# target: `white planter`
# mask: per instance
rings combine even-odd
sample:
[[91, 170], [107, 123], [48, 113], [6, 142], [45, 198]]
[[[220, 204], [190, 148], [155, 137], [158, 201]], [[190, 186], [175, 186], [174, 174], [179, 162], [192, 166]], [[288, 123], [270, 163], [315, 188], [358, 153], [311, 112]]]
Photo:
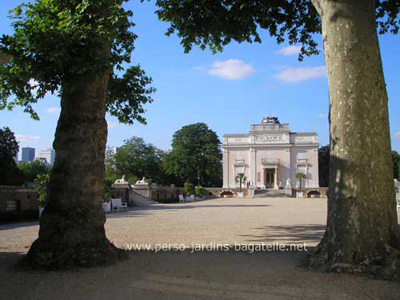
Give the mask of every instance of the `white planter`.
[[237, 198], [243, 198], [243, 192], [237, 192]]
[[108, 202], [104, 203], [103, 202], [102, 207], [104, 211], [105, 213], [106, 211], [106, 213], [111, 211], [111, 204], [110, 202], [106, 203]]
[[302, 192], [296, 192], [296, 198], [304, 198], [304, 196]]

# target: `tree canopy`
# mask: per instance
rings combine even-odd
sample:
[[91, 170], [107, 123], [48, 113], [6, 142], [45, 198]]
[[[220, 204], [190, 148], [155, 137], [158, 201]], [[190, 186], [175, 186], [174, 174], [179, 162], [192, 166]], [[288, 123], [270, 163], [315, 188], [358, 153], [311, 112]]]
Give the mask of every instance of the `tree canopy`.
[[51, 169], [51, 167], [46, 165], [39, 160], [35, 160], [32, 162], [23, 162], [19, 163], [18, 168], [20, 171], [22, 175], [25, 182], [26, 183], [32, 183], [37, 179], [39, 175], [50, 175]]
[[9, 185], [18, 185], [23, 182], [22, 178], [22, 174], [18, 171], [16, 163], [14, 158], [18, 153], [19, 149], [19, 145], [17, 141], [14, 134], [7, 126], [2, 129], [0, 127], [0, 184]]
[[[144, 111], [143, 104], [153, 101], [150, 95], [156, 90], [148, 85], [153, 81], [144, 72], [139, 65], [128, 67], [122, 77], [118, 75], [131, 60], [131, 53], [134, 49], [134, 42], [137, 36], [129, 29], [135, 25], [130, 19], [132, 12], [124, 9], [121, 5], [128, 0], [71, 0], [67, 1], [57, 0], [36, 0], [32, 3], [28, 2], [20, 5], [11, 12], [14, 30], [13, 35], [3, 35], [0, 39], [0, 52], [11, 57], [10, 63], [0, 65], [0, 110], [5, 109], [11, 110], [16, 105], [21, 106], [35, 119], [39, 118], [32, 105], [49, 93], [61, 94], [63, 90], [81, 79], [98, 73], [106, 69], [114, 71], [109, 81], [106, 105], [109, 113], [117, 117], [121, 123], [131, 123], [135, 120], [145, 124], [145, 120], [141, 115]], [[107, 48], [109, 48], [112, 54], [108, 55]]]
[[166, 170], [168, 174], [172, 174], [180, 178], [181, 180], [205, 186], [220, 186], [221, 182], [222, 166], [221, 162], [222, 156], [220, 146], [221, 143], [216, 133], [210, 129], [205, 123], [197, 123], [182, 127], [182, 128], [173, 134], [172, 149], [165, 157], [164, 164]]
[[15, 161], [14, 158], [18, 153], [19, 149], [19, 145], [16, 139], [14, 134], [8, 127], [4, 127], [2, 130], [0, 127], [0, 167], [5, 168], [11, 168], [17, 165]]
[[[281, 0], [260, 1], [256, 0], [204, 0], [200, 1], [192, 0], [157, 0], [156, 5], [160, 8], [157, 12], [159, 19], [171, 23], [166, 35], [177, 33], [185, 52], [189, 52], [195, 44], [202, 49], [209, 47], [213, 52], [220, 51], [233, 40], [238, 42], [261, 43], [260, 30], [267, 30], [272, 38], [273, 36], [279, 44], [286, 40], [291, 44], [302, 44], [299, 60], [306, 56], [319, 53], [318, 46], [314, 34], [321, 33], [321, 26], [320, 17], [314, 5], [312, 0], [301, 0], [297, 1]], [[400, 11], [400, 0], [376, 0], [376, 9], [377, 23], [381, 33], [391, 32], [397, 33], [399, 29], [397, 18]]]
[[169, 184], [168, 180], [169, 178], [162, 169], [162, 161], [165, 154], [162, 150], [149, 143], [147, 143], [141, 138], [137, 137], [133, 137], [124, 141], [124, 144], [120, 147], [116, 148], [116, 154], [112, 149], [108, 149], [106, 159], [106, 169], [108, 173], [108, 176], [113, 175], [112, 179], [116, 178], [120, 178], [125, 174], [132, 185], [136, 180], [145, 177], [152, 180], [154, 182], [161, 184]]

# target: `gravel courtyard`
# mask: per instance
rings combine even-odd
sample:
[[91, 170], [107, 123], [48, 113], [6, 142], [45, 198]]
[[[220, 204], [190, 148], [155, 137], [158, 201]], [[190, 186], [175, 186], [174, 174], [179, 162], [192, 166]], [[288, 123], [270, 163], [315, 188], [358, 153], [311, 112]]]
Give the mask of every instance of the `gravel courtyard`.
[[20, 257], [28, 251], [30, 245], [37, 236], [38, 222], [30, 222], [0, 225], [0, 265], [1, 299], [202, 299], [398, 299], [400, 292], [400, 283], [386, 282], [346, 275], [326, 274], [300, 268], [297, 263], [306, 255], [304, 251], [284, 251], [262, 252], [237, 251], [233, 248], [228, 251], [191, 251], [196, 245], [225, 244], [229, 245], [242, 244], [280, 243], [285, 245], [306, 243], [307, 250], [316, 246], [323, 234], [326, 220], [326, 199], [263, 198], [247, 199], [227, 198], [180, 204], [162, 204], [133, 208], [128, 211], [108, 214], [106, 226], [107, 235], [118, 247], [125, 248], [127, 244], [140, 245], [150, 245], [153, 249], [162, 244], [183, 245], [191, 249], [184, 251], [131, 251], [127, 260], [110, 267], [66, 272], [28, 272], [17, 270], [13, 267]]

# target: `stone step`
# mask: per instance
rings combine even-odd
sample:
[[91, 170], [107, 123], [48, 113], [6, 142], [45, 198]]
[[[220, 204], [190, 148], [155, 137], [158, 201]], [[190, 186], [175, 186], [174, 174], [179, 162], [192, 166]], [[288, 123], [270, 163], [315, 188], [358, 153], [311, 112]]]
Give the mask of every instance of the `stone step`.
[[275, 198], [282, 197], [287, 198], [291, 198], [292, 196], [280, 191], [274, 190], [267, 190], [264, 192], [260, 192], [254, 195], [254, 198], [274, 197]]
[[132, 202], [134, 206], [144, 206], [151, 205], [156, 203], [158, 203], [153, 200], [147, 198], [137, 193], [131, 191], [130, 196], [130, 203], [132, 206]]

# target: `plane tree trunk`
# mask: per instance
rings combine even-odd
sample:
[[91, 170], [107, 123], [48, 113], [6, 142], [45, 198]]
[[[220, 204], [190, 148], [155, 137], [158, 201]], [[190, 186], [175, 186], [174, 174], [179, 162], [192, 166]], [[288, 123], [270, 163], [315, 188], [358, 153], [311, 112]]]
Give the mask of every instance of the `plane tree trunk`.
[[323, 265], [332, 270], [350, 272], [366, 272], [388, 277], [399, 276], [398, 256], [400, 248], [392, 165], [388, 110], [388, 100], [384, 78], [375, 21], [375, 4], [373, 0], [344, 0], [340, 1], [326, 0], [312, 0], [321, 17], [324, 48], [330, 96], [330, 177], [329, 184], [327, 229], [312, 263]]
[[40, 220], [40, 226], [39, 237], [32, 245], [27, 256], [28, 263], [35, 267], [52, 269], [74, 267], [89, 267], [103, 265], [117, 260], [121, 253], [105, 236], [105, 215], [102, 209], [102, 190], [105, 171], [104, 161], [107, 136], [106, 112], [105, 103], [109, 71], [103, 73], [78, 79], [72, 84], [63, 88], [61, 103], [62, 108], [55, 135], [54, 148], [56, 152], [55, 164], [52, 170], [48, 197], [44, 211]]

